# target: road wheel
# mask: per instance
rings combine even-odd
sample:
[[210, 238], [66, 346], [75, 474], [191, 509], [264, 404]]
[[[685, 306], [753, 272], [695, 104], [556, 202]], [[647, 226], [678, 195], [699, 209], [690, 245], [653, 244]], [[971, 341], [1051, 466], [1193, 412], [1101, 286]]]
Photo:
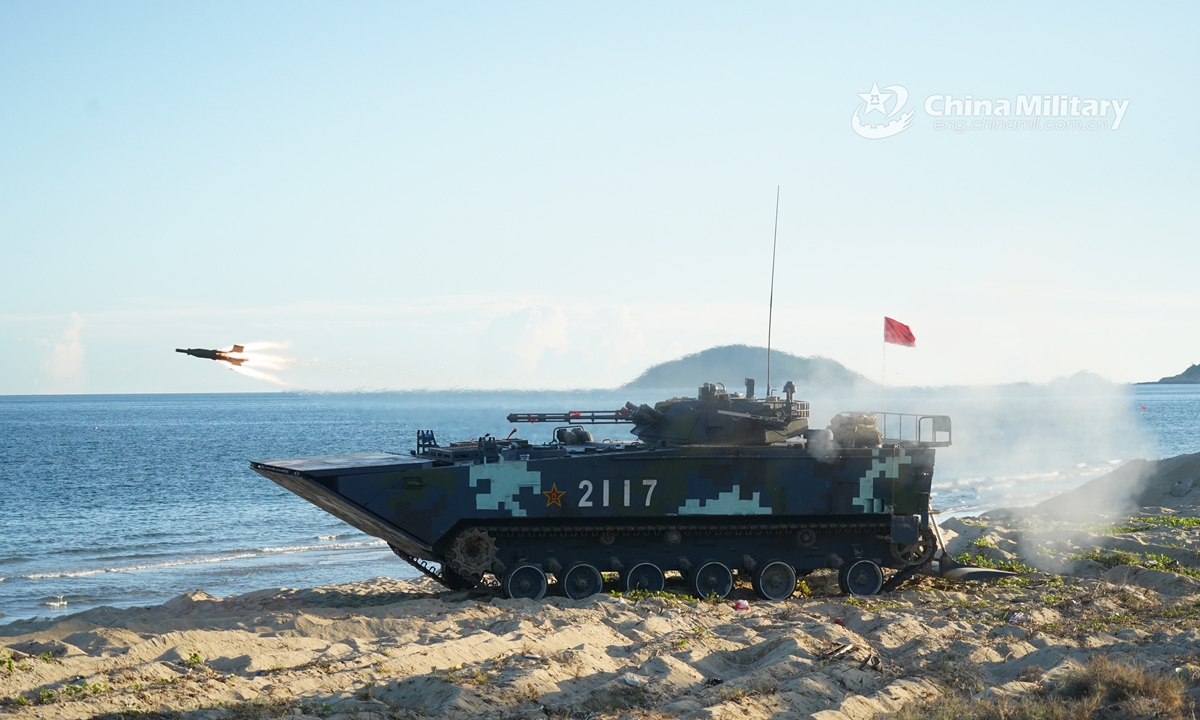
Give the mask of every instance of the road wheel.
[[706, 561], [701, 563], [688, 574], [688, 582], [689, 588], [695, 596], [701, 599], [712, 597], [723, 599], [733, 590], [733, 578], [732, 573], [728, 567], [717, 561]]
[[565, 596], [575, 601], [603, 591], [603, 578], [599, 570], [590, 564], [582, 563], [575, 563], [560, 576], [560, 584]]
[[515, 566], [506, 572], [501, 581], [501, 589], [506, 598], [524, 598], [534, 600], [539, 600], [543, 598], [547, 589], [547, 578], [539, 566], [529, 563], [522, 563]]
[[665, 586], [665, 579], [663, 571], [657, 566], [648, 562], [641, 562], [636, 564], [621, 574], [621, 581], [623, 589], [627, 592], [637, 590], [649, 592], [661, 592]]
[[763, 599], [774, 601], [781, 601], [790, 598], [795, 591], [797, 583], [797, 577], [794, 568], [782, 561], [771, 561], [760, 564], [755, 573], [752, 584], [756, 593]]
[[869, 560], [860, 560], [843, 567], [843, 570], [839, 571], [839, 585], [845, 593], [857, 596], [874, 595], [878, 593], [882, 587], [884, 580], [883, 572], [879, 565]]

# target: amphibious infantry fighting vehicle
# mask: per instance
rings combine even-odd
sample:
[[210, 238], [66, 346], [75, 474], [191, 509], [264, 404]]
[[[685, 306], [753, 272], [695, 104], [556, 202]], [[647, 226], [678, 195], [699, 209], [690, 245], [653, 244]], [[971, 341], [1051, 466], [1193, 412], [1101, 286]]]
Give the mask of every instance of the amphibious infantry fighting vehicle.
[[[507, 416], [510, 422], [556, 423], [551, 443], [491, 437], [440, 445], [431, 431], [418, 432], [416, 449], [407, 454], [374, 453], [251, 462], [254, 470], [363, 531], [387, 541], [397, 555], [452, 589], [471, 588], [493, 574], [507, 597], [542, 598], [549, 586], [574, 599], [602, 590], [606, 573], [614, 573], [624, 589], [662, 590], [666, 573], [679, 572], [697, 597], [726, 596], [734, 586], [734, 573], [749, 578], [760, 597], [777, 600], [791, 596], [800, 575], [822, 568], [837, 568], [843, 591], [869, 595], [897, 585], [930, 562], [938, 546], [929, 508], [935, 449], [951, 443], [951, 422], [947, 416], [843, 412], [826, 428], [810, 428], [808, 403], [794, 399], [794, 385], [786, 383], [783, 397], [755, 398], [752, 379], [743, 394], [705, 383], [694, 398], [680, 398], [608, 412], [520, 413]], [[630, 424], [634, 440], [596, 442], [584, 426], [605, 423]]]

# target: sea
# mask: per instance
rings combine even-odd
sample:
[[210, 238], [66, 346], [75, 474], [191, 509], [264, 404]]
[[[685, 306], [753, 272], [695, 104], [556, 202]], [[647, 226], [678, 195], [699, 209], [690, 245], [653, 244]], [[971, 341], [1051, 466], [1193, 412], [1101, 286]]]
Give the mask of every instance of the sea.
[[[0, 621], [62, 615], [101, 605], [135, 606], [156, 604], [194, 588], [222, 597], [265, 588], [308, 587], [379, 577], [409, 578], [417, 574], [381, 541], [361, 533], [249, 470], [249, 461], [361, 451], [406, 452], [414, 447], [417, 430], [433, 430], [441, 441], [510, 434], [507, 413], [616, 408], [696, 391], [613, 390], [546, 392], [479, 391], [320, 394], [309, 393], [31, 396], [0, 396]], [[1032, 503], [1090, 480], [1130, 459], [1164, 457], [1200, 451], [1200, 386], [1120, 386], [1081, 376], [1047, 385], [1012, 385], [987, 388], [927, 388], [808, 391], [814, 427], [840, 411], [862, 409], [949, 414], [953, 419], [953, 446], [938, 450], [933, 506], [950, 514], [974, 514], [991, 508]], [[525, 425], [517, 433], [534, 441], [547, 441], [551, 427]], [[623, 437], [623, 427], [597, 427], [598, 437]]]

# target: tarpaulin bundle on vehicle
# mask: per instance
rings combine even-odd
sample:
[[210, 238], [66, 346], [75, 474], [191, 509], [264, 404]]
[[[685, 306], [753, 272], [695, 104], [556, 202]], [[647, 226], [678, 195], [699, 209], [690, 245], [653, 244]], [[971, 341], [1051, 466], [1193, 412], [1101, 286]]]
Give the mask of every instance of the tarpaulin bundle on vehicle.
[[833, 434], [835, 442], [841, 447], [877, 447], [881, 444], [882, 436], [878, 428], [876, 415], [872, 413], [860, 412], [838, 414], [831, 421], [830, 429]]

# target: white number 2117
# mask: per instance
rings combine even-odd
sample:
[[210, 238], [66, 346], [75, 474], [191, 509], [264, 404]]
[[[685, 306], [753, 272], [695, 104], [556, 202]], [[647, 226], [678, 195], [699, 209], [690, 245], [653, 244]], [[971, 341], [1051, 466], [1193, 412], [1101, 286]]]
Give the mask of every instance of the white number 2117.
[[[591, 480], [584, 480], [579, 483], [579, 489], [584, 492], [578, 503], [579, 508], [593, 507], [592, 494], [595, 488]], [[647, 488], [644, 504], [645, 507], [650, 507], [653, 493], [658, 483], [658, 479], [644, 479], [641, 484]], [[624, 507], [631, 507], [631, 480], [624, 480]], [[605, 480], [603, 484], [602, 495], [602, 504], [606, 507], [610, 506], [609, 495], [609, 481]]]

